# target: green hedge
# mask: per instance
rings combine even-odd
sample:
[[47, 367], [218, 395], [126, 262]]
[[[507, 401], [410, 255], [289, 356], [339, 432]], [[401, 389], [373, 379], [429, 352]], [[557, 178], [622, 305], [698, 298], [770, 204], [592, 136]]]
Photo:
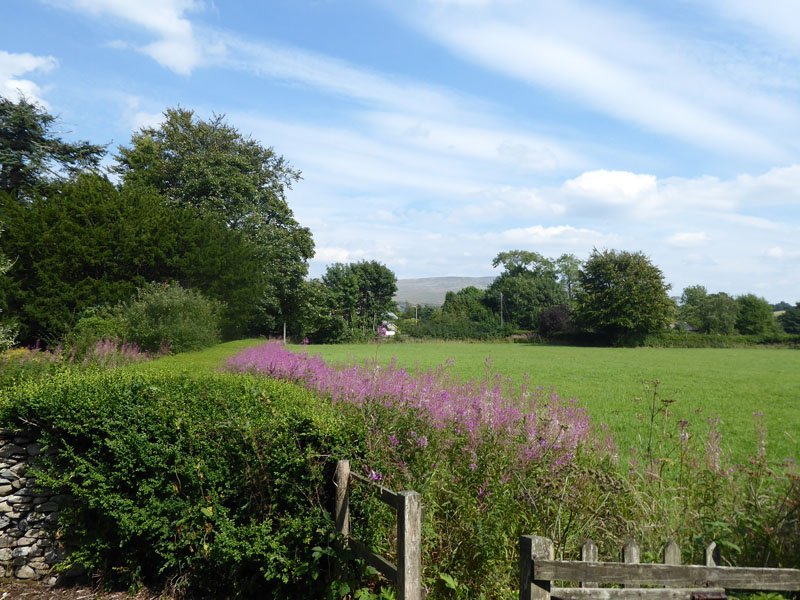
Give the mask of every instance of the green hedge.
[[268, 598], [323, 597], [330, 586], [327, 563], [334, 528], [330, 516], [332, 464], [337, 457], [356, 454], [363, 448], [364, 426], [350, 425], [338, 411], [291, 384], [239, 375], [139, 374], [119, 371], [83, 374], [66, 372], [45, 381], [31, 381], [0, 390], [0, 425], [36, 430], [44, 446], [56, 446], [59, 451], [39, 465], [38, 483], [75, 499], [60, 513], [64, 540], [76, 548], [69, 560], [117, 585], [174, 585], [195, 597], [261, 597]]
[[755, 335], [725, 334], [712, 334], [692, 332], [671, 331], [629, 334], [609, 338], [596, 334], [580, 332], [570, 333], [565, 332], [553, 334], [546, 337], [547, 342], [556, 345], [635, 347], [641, 346], [671, 348], [737, 348], [765, 346], [769, 347], [800, 348], [800, 335], [781, 333], [771, 333]]
[[781, 333], [774, 333], [743, 335], [739, 334], [724, 335], [703, 333], [670, 331], [645, 335], [638, 345], [658, 347], [693, 348], [732, 348], [762, 346], [777, 346], [795, 348], [800, 347], [800, 335], [796, 335]]

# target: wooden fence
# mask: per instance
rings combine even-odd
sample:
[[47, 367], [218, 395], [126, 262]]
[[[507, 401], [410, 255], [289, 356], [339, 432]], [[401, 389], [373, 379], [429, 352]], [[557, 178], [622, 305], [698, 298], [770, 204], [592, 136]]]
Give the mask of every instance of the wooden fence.
[[[582, 547], [582, 561], [554, 560], [554, 544], [549, 538], [523, 535], [520, 539], [520, 600], [540, 600], [559, 599], [580, 600], [589, 598], [605, 600], [627, 600], [635, 598], [658, 600], [667, 599], [699, 600], [726, 597], [726, 589], [774, 591], [800, 591], [800, 570], [792, 569], [729, 567], [719, 566], [719, 554], [715, 544], [710, 544], [706, 551], [706, 565], [680, 565], [680, 548], [671, 541], [664, 550], [664, 564], [639, 564], [640, 555], [638, 545], [628, 541], [623, 550], [622, 562], [598, 562], [597, 545], [589, 541]], [[580, 588], [552, 588], [553, 581], [580, 582]], [[600, 588], [600, 584], [623, 584], [623, 589]], [[658, 588], [636, 588], [632, 585], [667, 586]]]
[[[379, 572], [396, 586], [397, 600], [420, 600], [424, 597], [421, 585], [421, 508], [420, 495], [413, 491], [394, 492], [368, 479], [350, 471], [349, 461], [342, 460], [337, 463], [335, 479], [336, 493], [335, 519], [337, 528], [344, 537], [348, 545], [356, 554]], [[371, 550], [366, 545], [350, 536], [349, 519], [349, 503], [350, 487], [354, 480], [377, 488], [381, 501], [393, 508], [397, 511], [397, 566]]]

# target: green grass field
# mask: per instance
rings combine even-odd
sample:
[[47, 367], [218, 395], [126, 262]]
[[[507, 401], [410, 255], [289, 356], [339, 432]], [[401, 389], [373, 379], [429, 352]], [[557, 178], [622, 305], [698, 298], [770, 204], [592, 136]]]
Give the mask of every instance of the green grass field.
[[[291, 347], [295, 351], [306, 350], [334, 362], [373, 359], [386, 363], [395, 356], [403, 367], [427, 369], [442, 364], [449, 358], [455, 359], [454, 370], [463, 379], [487, 375], [486, 358], [493, 360], [493, 373], [501, 373], [519, 381], [523, 374], [529, 373], [532, 385], [552, 387], [562, 396], [574, 398], [589, 410], [595, 422], [608, 424], [617, 435], [618, 445], [623, 454], [631, 446], [641, 447], [639, 436], [646, 433], [645, 422], [636, 416], [647, 411], [643, 403], [635, 403], [634, 398], [643, 396], [643, 381], [659, 380], [662, 395], [677, 399], [670, 407], [676, 416], [687, 419], [694, 430], [704, 433], [706, 418], [720, 417], [724, 444], [739, 458], [755, 449], [753, 412], [763, 412], [768, 431], [768, 452], [771, 459], [781, 460], [787, 456], [800, 461], [800, 351], [778, 349], [706, 349], [588, 348], [499, 343], [430, 342], [401, 344], [392, 343]], [[240, 348], [264, 342], [252, 339], [226, 343], [200, 352], [186, 353], [131, 367], [135, 369], [214, 370]]]
[[176, 354], [155, 360], [125, 367], [129, 369], [145, 372], [166, 370], [178, 372], [185, 371], [195, 372], [200, 371], [213, 371], [220, 367], [226, 360], [234, 355], [240, 350], [247, 347], [267, 342], [263, 339], [247, 339], [223, 343], [203, 350]]
[[519, 381], [523, 374], [529, 373], [532, 385], [555, 388], [559, 395], [574, 398], [589, 410], [594, 422], [607, 423], [617, 435], [620, 450], [642, 445], [638, 437], [646, 432], [644, 421], [636, 416], [646, 412], [646, 406], [633, 400], [643, 394], [643, 381], [659, 380], [662, 394], [677, 399], [670, 407], [675, 415], [688, 420], [692, 429], [705, 432], [707, 417], [719, 417], [724, 444], [737, 456], [741, 457], [755, 449], [753, 412], [763, 412], [768, 432], [768, 455], [777, 461], [789, 457], [800, 461], [800, 351], [779, 349], [665, 349], [643, 348], [592, 348], [496, 343], [433, 342], [401, 344], [392, 343], [306, 347], [310, 354], [318, 353], [328, 361], [343, 362], [355, 357], [388, 362], [395, 355], [402, 366], [426, 369], [444, 363], [447, 358], [455, 359], [454, 369], [462, 378], [481, 377], [487, 373], [486, 358], [493, 360], [493, 373], [501, 373]]

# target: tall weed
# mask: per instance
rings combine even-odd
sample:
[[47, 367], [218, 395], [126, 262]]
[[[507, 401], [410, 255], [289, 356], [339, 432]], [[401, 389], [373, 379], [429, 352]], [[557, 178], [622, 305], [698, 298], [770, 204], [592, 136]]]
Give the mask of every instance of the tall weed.
[[[415, 375], [394, 365], [384, 367], [371, 363], [338, 369], [326, 364], [321, 358], [291, 353], [276, 342], [244, 350], [228, 362], [228, 369], [265, 374], [298, 383], [333, 402], [350, 419], [369, 432], [363, 457], [356, 456], [352, 464], [366, 476], [394, 489], [414, 489], [422, 494], [425, 507], [425, 583], [434, 597], [473, 597], [500, 598], [512, 595], [517, 582], [515, 552], [518, 535], [540, 531], [556, 540], [562, 553], [589, 535], [603, 542], [624, 527], [621, 490], [624, 484], [614, 465], [615, 449], [606, 431], [593, 428], [587, 413], [572, 400], [560, 398], [554, 391], [518, 385], [493, 372], [493, 365], [487, 360], [485, 378], [464, 383], [451, 376], [448, 366]], [[391, 557], [395, 551], [393, 515], [364, 489], [353, 493], [354, 532]], [[589, 510], [584, 500], [595, 497]]]
[[40, 379], [53, 376], [58, 373], [69, 370], [76, 371], [90, 370], [95, 368], [110, 369], [137, 363], [163, 356], [170, 351], [165, 347], [154, 353], [141, 350], [136, 344], [128, 343], [118, 338], [101, 338], [84, 348], [80, 346], [67, 347], [41, 348], [38, 344], [31, 348], [16, 348], [0, 354], [0, 387], [29, 379]]

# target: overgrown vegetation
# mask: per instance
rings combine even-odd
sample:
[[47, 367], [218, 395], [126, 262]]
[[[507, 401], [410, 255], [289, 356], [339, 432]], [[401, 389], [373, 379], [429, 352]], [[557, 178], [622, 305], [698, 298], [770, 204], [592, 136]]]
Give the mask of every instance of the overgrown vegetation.
[[42, 348], [38, 346], [31, 348], [15, 348], [0, 354], [0, 388], [27, 381], [40, 380], [68, 371], [79, 372], [101, 369], [110, 369], [137, 364], [160, 357], [169, 351], [163, 347], [157, 352], [151, 353], [144, 351], [134, 343], [128, 343], [118, 338], [95, 338], [92, 344], [82, 348], [78, 346], [70, 347]]
[[[505, 598], [514, 595], [516, 540], [524, 532], [553, 537], [561, 554], [574, 556], [584, 536], [593, 536], [608, 556], [629, 536], [653, 552], [673, 537], [694, 561], [711, 538], [725, 547], [727, 560], [749, 564], [792, 565], [798, 561], [800, 494], [795, 466], [768, 460], [764, 421], [794, 423], [796, 394], [770, 396], [770, 386], [786, 385], [797, 369], [776, 370], [781, 382], [768, 381], [766, 367], [736, 392], [700, 393], [714, 369], [698, 372], [683, 396], [695, 395], [705, 407], [677, 405], [652, 381], [640, 399], [642, 429], [618, 404], [630, 398], [609, 368], [598, 371], [573, 347], [556, 367], [568, 386], [580, 377], [594, 394], [601, 379], [617, 384], [605, 407], [626, 444], [620, 452], [574, 400], [494, 373], [491, 359], [462, 379], [441, 355], [414, 375], [395, 364], [350, 364], [342, 370], [274, 344], [250, 350], [230, 363], [230, 368], [288, 380], [151, 368], [120, 369], [166, 353], [193, 350], [246, 333], [281, 332], [319, 342], [369, 341], [387, 325], [397, 281], [392, 270], [376, 261], [331, 265], [320, 280], [304, 280], [313, 246], [310, 232], [295, 221], [284, 194], [301, 176], [278, 155], [215, 116], [205, 122], [186, 109], [167, 109], [162, 126], [142, 128], [116, 158], [119, 186], [96, 171], [105, 148], [83, 142], [67, 144], [51, 131], [55, 119], [33, 103], [0, 100], [0, 218], [7, 230], [0, 239], [0, 308], [8, 322], [0, 324], [0, 350], [43, 337], [55, 348], [10, 349], [0, 354], [0, 425], [34, 428], [43, 444], [59, 450], [42, 458], [36, 481], [73, 499], [61, 514], [61, 540], [75, 550], [69, 559], [114, 585], [158, 584], [198, 597], [387, 597], [375, 580], [361, 580], [361, 567], [338, 549], [329, 516], [331, 464], [347, 456], [361, 472], [392, 487], [417, 489], [426, 503], [425, 583], [434, 598]], [[767, 345], [798, 346], [798, 305], [775, 320], [770, 304], [755, 295], [708, 294], [702, 286], [687, 288], [678, 303], [668, 297], [662, 272], [641, 253], [595, 250], [584, 264], [568, 253], [554, 260], [528, 250], [500, 252], [492, 263], [504, 270], [486, 292], [470, 287], [448, 295], [441, 309], [407, 307], [397, 324], [404, 335], [464, 339], [569, 340], [585, 344], [682, 346]], [[358, 535], [390, 555], [394, 552], [391, 513], [357, 489], [353, 512]], [[751, 407], [757, 397], [769, 416], [756, 415], [756, 434], [749, 444], [742, 435], [742, 406]], [[727, 422], [685, 414], [724, 402]], [[722, 430], [736, 432], [736, 455], [726, 456]], [[775, 446], [797, 452], [790, 428]], [[726, 382], [741, 375], [726, 363]], [[417, 346], [412, 361], [425, 362]]]
[[[770, 464], [759, 441], [757, 452], [742, 463], [725, 456], [713, 418], [701, 426], [674, 418], [669, 408], [674, 400], [662, 396], [656, 381], [645, 387], [640, 443], [628, 466], [615, 464], [618, 457], [604, 430], [592, 425], [585, 410], [549, 391], [515, 384], [498, 375], [464, 384], [450, 378], [447, 367], [413, 377], [397, 366], [355, 365], [337, 371], [318, 358], [291, 354], [277, 344], [248, 349], [230, 361], [230, 367], [294, 381], [335, 402], [347, 416], [370, 430], [363, 459], [354, 461], [361, 473], [393, 489], [416, 489], [425, 503], [424, 547], [425, 583], [434, 598], [510, 598], [516, 593], [515, 552], [519, 534], [534, 533], [555, 539], [558, 555], [575, 558], [585, 537], [594, 538], [605, 556], [615, 556], [625, 539], [636, 538], [654, 557], [671, 538], [682, 546], [685, 561], [701, 562], [705, 545], [713, 539], [725, 549], [725, 559], [732, 564], [791, 566], [800, 559], [800, 483], [794, 464]], [[392, 514], [363, 493], [351, 500], [355, 517], [354, 533], [391, 556], [393, 552]], [[758, 415], [756, 440], [764, 440]]]
[[[741, 461], [755, 451], [750, 414], [761, 409], [769, 434], [768, 441], [771, 456], [800, 460], [800, 443], [795, 432], [795, 423], [800, 422], [800, 409], [796, 401], [800, 380], [795, 350], [759, 347], [733, 348], [614, 348], [565, 345], [447, 342], [431, 341], [422, 343], [294, 346], [295, 351], [319, 354], [331, 364], [346, 364], [354, 360], [378, 360], [381, 365], [388, 365], [395, 356], [399, 365], [410, 371], [434, 369], [448, 356], [454, 360], [450, 371], [463, 380], [483, 377], [487, 372], [486, 358], [490, 358], [496, 368], [519, 384], [528, 373], [533, 386], [553, 386], [565, 397], [578, 399], [596, 421], [611, 424], [624, 460], [629, 447], [638, 445], [638, 409], [629, 400], [641, 394], [641, 381], [660, 379], [663, 387], [680, 400], [671, 407], [677, 418], [692, 421], [714, 415], [719, 416], [724, 448]], [[703, 338], [703, 335], [674, 333], [676, 337]]]
[[[684, 408], [656, 382], [650, 382], [632, 408], [640, 415], [633, 450], [616, 451], [608, 430], [593, 422], [583, 407], [548, 390], [496, 374], [491, 360], [483, 361], [483, 376], [466, 383], [451, 362], [430, 371], [413, 373], [394, 365], [354, 364], [342, 370], [273, 343], [244, 350], [228, 364], [233, 368], [271, 377], [227, 374], [205, 375], [179, 368], [178, 356], [131, 369], [104, 371], [63, 366], [42, 379], [30, 378], [0, 386], [0, 424], [36, 429], [44, 446], [57, 445], [59, 451], [41, 464], [38, 482], [75, 498], [62, 515], [62, 542], [77, 548], [69, 560], [101, 576], [105, 583], [167, 585], [192, 597], [355, 598], [389, 597], [380, 579], [365, 576], [364, 567], [338, 548], [330, 517], [333, 462], [345, 456], [359, 472], [393, 489], [416, 489], [424, 502], [424, 583], [433, 598], [515, 598], [517, 537], [524, 533], [553, 537], [560, 555], [574, 558], [585, 536], [596, 540], [603, 556], [615, 556], [623, 540], [636, 537], [649, 559], [654, 559], [669, 538], [681, 544], [685, 561], [700, 561], [704, 545], [713, 539], [722, 546], [724, 560], [734, 564], [795, 566], [800, 558], [800, 482], [792, 462], [776, 463], [768, 458], [763, 416], [756, 414], [753, 452], [729, 456], [717, 421], [704, 414], [686, 419]], [[351, 498], [354, 534], [391, 557], [395, 551], [394, 515], [364, 486], [357, 486]]]
[[204, 297], [199, 292], [185, 289], [176, 284], [153, 284], [142, 287], [134, 299], [122, 306], [121, 314], [125, 335], [151, 352], [165, 346], [176, 352], [195, 350], [210, 346], [219, 342], [224, 305]]

